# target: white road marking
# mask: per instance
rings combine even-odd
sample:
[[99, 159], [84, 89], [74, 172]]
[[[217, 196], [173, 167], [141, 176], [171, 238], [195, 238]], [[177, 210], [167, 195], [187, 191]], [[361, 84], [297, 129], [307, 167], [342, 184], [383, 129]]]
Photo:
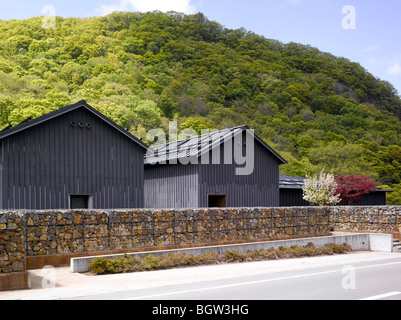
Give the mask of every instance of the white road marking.
[[393, 292], [385, 294], [375, 296], [362, 299], [360, 300], [363, 301], [370, 301], [382, 299], [387, 298], [392, 296], [401, 295], [401, 292]]
[[[212, 287], [208, 287], [196, 289], [176, 291], [157, 294], [124, 299], [122, 300], [142, 300], [158, 298], [165, 296], [192, 293], [206, 291], [223, 289], [242, 286], [264, 283], [285, 280], [302, 278], [335, 273], [342, 273], [342, 269], [334, 270], [322, 272], [312, 273], [308, 274], [283, 277], [268, 279], [253, 281], [232, 284]], [[357, 267], [356, 266], [355, 270], [365, 269], [377, 267], [381, 267], [401, 264], [401, 262], [396, 262], [394, 263], [380, 264], [367, 266]], [[396, 294], [401, 294], [400, 292]]]
[[188, 290], [177, 291], [164, 293], [152, 295], [138, 297], [125, 299], [123, 300], [138, 300], [151, 299], [169, 295], [185, 294], [190, 293], [206, 291], [214, 290], [223, 289], [234, 287], [250, 285], [270, 282], [283, 280], [300, 278], [333, 273], [337, 273], [339, 270], [329, 271], [325, 272], [309, 274], [293, 276], [277, 278], [261, 280], [255, 281], [245, 282], [219, 286]]

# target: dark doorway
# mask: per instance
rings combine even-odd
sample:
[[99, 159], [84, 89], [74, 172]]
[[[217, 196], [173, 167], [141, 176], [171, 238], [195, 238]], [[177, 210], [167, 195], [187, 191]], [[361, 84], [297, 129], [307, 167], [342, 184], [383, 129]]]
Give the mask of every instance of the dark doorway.
[[91, 196], [87, 195], [71, 195], [70, 198], [70, 209], [90, 209], [91, 207]]
[[225, 208], [227, 205], [227, 196], [225, 195], [209, 195], [208, 198], [208, 207], [211, 208]]

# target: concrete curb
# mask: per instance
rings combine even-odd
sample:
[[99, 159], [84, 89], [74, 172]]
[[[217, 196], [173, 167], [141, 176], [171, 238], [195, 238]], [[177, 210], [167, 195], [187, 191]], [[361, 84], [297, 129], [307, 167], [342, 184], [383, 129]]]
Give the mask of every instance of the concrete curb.
[[[159, 256], [173, 254], [192, 254], [196, 256], [210, 252], [218, 252], [221, 254], [228, 251], [238, 251], [241, 253], [265, 249], [284, 247], [301, 246], [305, 246], [311, 242], [317, 247], [322, 247], [328, 244], [348, 244], [356, 251], [372, 251], [393, 252], [393, 235], [389, 234], [357, 233], [359, 234], [349, 234], [310, 238], [285, 240], [261, 242], [241, 244], [216, 246], [168, 250], [148, 252], [140, 252], [129, 254], [127, 256], [140, 258], [149, 255]], [[70, 259], [71, 273], [83, 273], [91, 271], [88, 266], [91, 261], [96, 258], [102, 257], [110, 259], [115, 259], [125, 254], [117, 254], [115, 255], [93, 256], [74, 258]]]

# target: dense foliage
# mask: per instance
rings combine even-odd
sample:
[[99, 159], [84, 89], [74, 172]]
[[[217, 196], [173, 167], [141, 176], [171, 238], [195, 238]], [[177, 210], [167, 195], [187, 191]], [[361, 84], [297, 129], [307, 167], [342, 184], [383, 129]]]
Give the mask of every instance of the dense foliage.
[[400, 197], [401, 171], [401, 100], [392, 85], [376, 78], [358, 64], [305, 45], [270, 40], [243, 29], [229, 30], [199, 14], [193, 15], [154, 13], [116, 13], [103, 17], [85, 19], [57, 17], [55, 30], [42, 28], [42, 17], [23, 20], [0, 21], [0, 126], [16, 125], [28, 117], [35, 117], [83, 99], [137, 136], [144, 137], [147, 130], [154, 128], [166, 128], [170, 119], [178, 120], [180, 128], [192, 128], [198, 131], [203, 128], [221, 128], [247, 124], [286, 158], [290, 164], [282, 167], [283, 174], [301, 175], [319, 173], [323, 168], [347, 175], [352, 174], [370, 176], [397, 191], [392, 198]]

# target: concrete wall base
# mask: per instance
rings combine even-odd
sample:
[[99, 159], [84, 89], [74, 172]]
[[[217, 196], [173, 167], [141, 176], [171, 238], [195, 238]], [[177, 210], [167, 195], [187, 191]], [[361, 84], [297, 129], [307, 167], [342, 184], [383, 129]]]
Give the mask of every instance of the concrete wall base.
[[[365, 233], [361, 234], [348, 234], [309, 238], [260, 242], [226, 245], [204, 247], [148, 252], [139, 252], [127, 254], [130, 256], [137, 257], [143, 257], [151, 254], [155, 256], [167, 256], [170, 254], [178, 254], [183, 253], [188, 254], [192, 254], [196, 256], [209, 252], [218, 252], [221, 254], [228, 251], [237, 251], [244, 253], [251, 251], [274, 248], [298, 246], [305, 246], [311, 242], [317, 247], [322, 247], [328, 244], [348, 244], [352, 247], [354, 251], [375, 251], [392, 252], [393, 248], [393, 236], [386, 234], [372, 234]], [[90, 256], [71, 259], [71, 272], [76, 273], [83, 273], [91, 271], [88, 266], [91, 261], [99, 256]], [[115, 259], [124, 255], [108, 255], [102, 256], [111, 259]]]

